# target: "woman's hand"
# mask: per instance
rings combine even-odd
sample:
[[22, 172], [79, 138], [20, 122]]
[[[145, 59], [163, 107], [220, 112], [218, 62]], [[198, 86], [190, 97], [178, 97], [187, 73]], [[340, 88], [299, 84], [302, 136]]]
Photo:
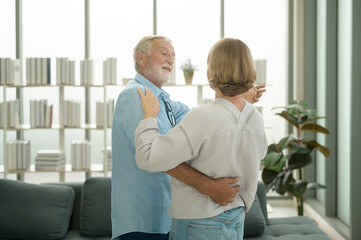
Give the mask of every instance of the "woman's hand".
[[141, 106], [143, 110], [144, 114], [144, 118], [150, 118], [148, 117], [156, 118], [158, 113], [159, 113], [159, 105], [158, 98], [153, 96], [155, 95], [148, 89], [148, 87], [145, 87], [145, 95], [143, 95], [143, 93], [138, 87], [137, 91], [140, 96], [141, 100]]
[[252, 104], [259, 101], [259, 99], [263, 94], [266, 90], [265, 88], [266, 86], [267, 85], [264, 84], [260, 85], [254, 86], [245, 93], [244, 92], [241, 96], [250, 103]]

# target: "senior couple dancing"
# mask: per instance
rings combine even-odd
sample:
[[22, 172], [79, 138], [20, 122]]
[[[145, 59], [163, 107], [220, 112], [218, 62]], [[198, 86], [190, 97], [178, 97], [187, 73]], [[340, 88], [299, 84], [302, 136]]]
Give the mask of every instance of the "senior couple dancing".
[[252, 104], [258, 101], [265, 90], [265, 85], [255, 86], [256, 73], [251, 53], [247, 45], [239, 39], [224, 38], [216, 42], [210, 49], [207, 59], [207, 78], [216, 98], [207, 104], [191, 109], [181, 102], [172, 100], [167, 92], [161, 88], [170, 78], [176, 53], [170, 40], [163, 36], [147, 36], [142, 38], [134, 48], [134, 61], [136, 73], [134, 80], [130, 81], [118, 97], [114, 114], [112, 132], [112, 238], [122, 240], [133, 239], [161, 240], [204, 239], [243, 239], [243, 231], [245, 214], [253, 203], [256, 192], [260, 163], [267, 151], [267, 140], [265, 135], [262, 117]]

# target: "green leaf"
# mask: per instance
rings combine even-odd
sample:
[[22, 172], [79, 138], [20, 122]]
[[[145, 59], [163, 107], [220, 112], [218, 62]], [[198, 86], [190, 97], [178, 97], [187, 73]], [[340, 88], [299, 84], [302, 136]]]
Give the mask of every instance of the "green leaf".
[[302, 180], [298, 180], [298, 181], [291, 183], [290, 182], [290, 187], [288, 192], [292, 195], [297, 197], [301, 197], [305, 192], [307, 187], [307, 182]]
[[302, 124], [307, 121], [308, 121], [309, 117], [306, 115], [301, 116], [298, 120], [298, 123], [301, 124]]
[[281, 168], [280, 170], [279, 164], [280, 164], [279, 162], [283, 155], [282, 153], [275, 152], [271, 152], [267, 154], [266, 154], [265, 158], [262, 160], [262, 164], [265, 168], [266, 169], [272, 170], [278, 172], [279, 172], [283, 169]]
[[297, 115], [301, 113], [302, 109], [298, 104], [293, 104], [295, 105], [290, 105], [286, 106], [287, 112], [291, 115]]
[[287, 191], [287, 189], [284, 189], [283, 186], [283, 180], [284, 176], [279, 176], [281, 177], [277, 177], [276, 180], [274, 187], [276, 192], [281, 195], [284, 195]]
[[320, 145], [317, 141], [313, 140], [309, 141], [304, 141], [303, 143], [309, 146], [313, 146], [314, 147], [319, 151], [326, 157], [329, 157], [330, 153], [329, 148], [325, 146]]
[[301, 100], [299, 104], [300, 104], [301, 107], [305, 109], [306, 108], [308, 104], [307, 100]]
[[313, 122], [320, 119], [324, 119], [327, 117], [314, 117], [312, 118], [311, 118], [304, 122], [304, 125], [306, 123]]
[[292, 170], [287, 170], [283, 179], [283, 184], [282, 182], [283, 188], [284, 189], [287, 191], [288, 191], [290, 184], [290, 183], [293, 179], [293, 177]]
[[276, 144], [270, 144], [268, 147], [267, 153], [274, 152], [279, 152], [276, 146]]
[[274, 171], [268, 169], [264, 169], [262, 172], [262, 181], [267, 185], [271, 184], [273, 180], [277, 177], [278, 173]]
[[307, 186], [307, 190], [314, 190], [319, 189], [323, 188], [321, 189], [326, 189], [326, 186], [323, 185], [315, 182], [311, 183], [308, 183]]
[[298, 103], [298, 101], [296, 100], [291, 100], [289, 105], [297, 105]]
[[292, 140], [293, 136], [291, 133], [290, 135], [281, 139], [278, 144], [279, 151], [281, 151], [287, 147], [291, 140]]
[[304, 154], [294, 153], [292, 154], [291, 155], [288, 164], [288, 168], [291, 169], [296, 169], [304, 167], [312, 163], [312, 158], [310, 154]]
[[329, 134], [329, 131], [325, 128], [317, 124], [313, 123], [309, 123], [304, 125], [301, 127], [301, 130], [306, 131], [318, 132], [320, 133]]
[[309, 117], [308, 118], [312, 119], [316, 117], [317, 115], [317, 110], [313, 109], [309, 109], [305, 110], [305, 114]]
[[296, 127], [298, 126], [298, 119], [295, 117], [291, 115], [286, 111], [282, 111], [281, 113], [276, 113], [276, 115], [278, 115], [282, 117], [286, 120], [292, 125]]
[[312, 151], [314, 147], [312, 146], [304, 145], [300, 145], [293, 141], [291, 143], [290, 141], [289, 147], [292, 149], [293, 153], [303, 154], [307, 154], [311, 152]]
[[273, 166], [273, 170], [275, 170], [275, 171], [279, 172], [283, 170], [287, 162], [288, 157], [287, 159], [287, 157], [283, 155], [281, 159], [279, 159], [279, 161]]

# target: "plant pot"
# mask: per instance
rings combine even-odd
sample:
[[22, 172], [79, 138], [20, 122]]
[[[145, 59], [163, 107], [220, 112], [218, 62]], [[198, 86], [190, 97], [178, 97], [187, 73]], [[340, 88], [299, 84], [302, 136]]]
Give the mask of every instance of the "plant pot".
[[193, 78], [194, 72], [189, 72], [185, 71], [183, 72], [185, 79], [186, 85], [190, 85], [192, 84], [192, 80]]

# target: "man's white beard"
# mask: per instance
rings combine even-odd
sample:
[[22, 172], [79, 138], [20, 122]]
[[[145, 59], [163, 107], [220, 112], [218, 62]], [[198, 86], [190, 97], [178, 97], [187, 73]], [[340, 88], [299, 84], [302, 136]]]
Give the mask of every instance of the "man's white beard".
[[162, 70], [163, 65], [161, 66], [157, 66], [156, 64], [152, 63], [149, 71], [145, 71], [145, 72], [149, 79], [147, 80], [152, 80], [152, 82], [156, 83], [160, 86], [162, 86], [169, 81], [171, 76], [171, 72], [166, 72]]

